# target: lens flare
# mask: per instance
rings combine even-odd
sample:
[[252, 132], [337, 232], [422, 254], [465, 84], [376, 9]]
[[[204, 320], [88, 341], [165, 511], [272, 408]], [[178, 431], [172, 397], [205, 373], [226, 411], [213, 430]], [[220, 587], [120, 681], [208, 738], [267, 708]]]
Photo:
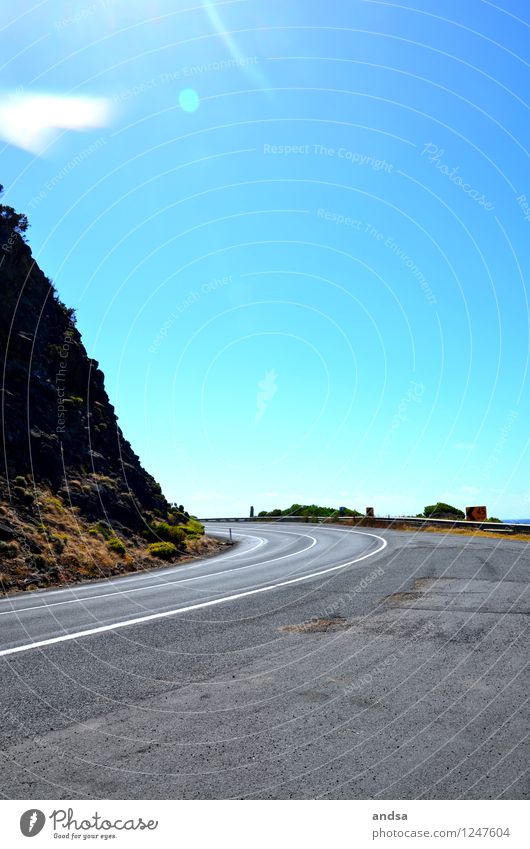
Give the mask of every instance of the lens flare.
[[183, 111], [191, 113], [197, 111], [200, 101], [198, 93], [193, 88], [186, 88], [180, 92], [178, 100], [179, 104]]

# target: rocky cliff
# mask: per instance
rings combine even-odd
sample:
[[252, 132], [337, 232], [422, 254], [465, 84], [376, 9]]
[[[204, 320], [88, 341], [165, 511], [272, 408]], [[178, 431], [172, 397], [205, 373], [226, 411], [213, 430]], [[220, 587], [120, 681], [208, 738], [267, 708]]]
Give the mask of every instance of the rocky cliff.
[[[2, 308], [0, 313], [1, 419], [0, 450], [0, 576], [5, 588], [42, 586], [67, 580], [122, 571], [150, 558], [145, 545], [159, 538], [151, 531], [154, 521], [186, 525], [188, 515], [168, 504], [154, 478], [148, 474], [121, 431], [104, 386], [104, 376], [97, 362], [88, 356], [76, 326], [74, 312], [61, 303], [51, 283], [34, 260], [23, 235], [28, 222], [9, 207], [0, 205], [0, 289]], [[198, 537], [196, 525], [189, 536]]]

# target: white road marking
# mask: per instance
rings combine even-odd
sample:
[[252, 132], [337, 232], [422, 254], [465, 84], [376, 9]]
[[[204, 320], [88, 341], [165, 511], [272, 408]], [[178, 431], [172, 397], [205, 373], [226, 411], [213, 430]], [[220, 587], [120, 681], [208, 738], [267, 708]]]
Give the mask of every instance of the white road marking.
[[[271, 563], [303, 553], [314, 547], [318, 540], [308, 534], [301, 534], [294, 532], [277, 532], [281, 533], [288, 533], [292, 535], [306, 537], [312, 540], [311, 544], [300, 551], [240, 567], [210, 573], [192, 578], [184, 578], [173, 581], [161, 581], [157, 583], [124, 590], [117, 590], [90, 596], [82, 596], [62, 601], [31, 605], [27, 607], [14, 607], [9, 610], [0, 612], [0, 616], [12, 615], [35, 610], [44, 609], [105, 598], [110, 598], [122, 595], [127, 595], [137, 592], [160, 588], [166, 586], [173, 586], [215, 577], [233, 572], [237, 572]], [[260, 546], [255, 547], [243, 553], [250, 553]], [[195, 564], [192, 568], [204, 565], [204, 561], [200, 564]]]
[[[259, 540], [256, 546], [229, 554], [220, 554], [210, 558], [209, 562], [222, 561], [230, 560], [243, 555], [249, 554], [258, 549], [268, 542], [267, 539], [250, 534], [233, 534], [238, 537]], [[106, 582], [102, 580], [101, 583], [106, 583], [118, 580], [122, 584], [136, 581], [147, 580], [152, 577], [153, 571], [149, 570], [145, 572], [140, 572], [122, 576], [116, 576], [109, 578]], [[160, 567], [166, 576], [175, 573], [179, 573], [198, 568], [204, 565], [205, 559], [201, 558], [199, 563], [188, 563], [171, 567]], [[36, 590], [34, 597], [41, 595], [51, 596], [88, 588], [88, 584], [60, 588], [41, 590]], [[91, 583], [100, 584], [99, 580]], [[12, 596], [13, 600], [19, 596]], [[2, 599], [1, 602], [7, 601], [7, 599]]]
[[71, 633], [0, 651], [0, 656], [6, 656], [85, 637], [165, 618], [179, 614], [222, 604], [261, 593], [270, 592], [278, 588], [306, 581], [347, 567], [373, 556], [386, 548], [388, 542], [378, 535], [362, 532], [350, 531], [350, 532], [372, 537], [381, 541], [382, 545], [375, 550], [345, 563], [318, 571], [311, 574], [288, 580], [264, 587], [238, 593], [228, 596], [175, 609], [169, 611], [161, 612], [77, 632]]

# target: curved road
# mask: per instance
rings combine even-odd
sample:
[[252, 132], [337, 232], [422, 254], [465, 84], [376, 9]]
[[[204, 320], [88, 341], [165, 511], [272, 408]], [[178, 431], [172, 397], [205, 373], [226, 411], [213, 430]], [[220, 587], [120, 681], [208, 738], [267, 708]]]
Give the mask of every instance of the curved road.
[[[524, 798], [528, 797], [527, 706], [528, 573], [528, 547], [522, 542], [420, 532], [362, 531], [328, 526], [249, 523], [232, 526], [238, 545], [211, 559], [57, 590], [21, 594], [0, 600], [0, 744], [3, 792], [7, 798], [60, 799], [83, 798]], [[213, 523], [208, 532], [227, 536], [229, 529]]]
[[[46, 645], [85, 638], [97, 633], [103, 633], [225, 603], [256, 594], [280, 589], [285, 586], [326, 575], [344, 568], [352, 568], [386, 547], [386, 541], [374, 533], [316, 528], [311, 532], [302, 528], [275, 528], [261, 524], [255, 529], [233, 531], [233, 539], [240, 544], [227, 553], [192, 564], [183, 565], [55, 590], [21, 594], [0, 600], [0, 656], [34, 650]], [[228, 538], [229, 530], [216, 523], [207, 529], [212, 535]]]

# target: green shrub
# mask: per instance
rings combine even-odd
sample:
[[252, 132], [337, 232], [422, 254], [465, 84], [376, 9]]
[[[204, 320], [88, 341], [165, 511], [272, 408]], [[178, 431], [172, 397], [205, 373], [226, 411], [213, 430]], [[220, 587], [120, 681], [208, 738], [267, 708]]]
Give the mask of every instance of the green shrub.
[[110, 550], [118, 554], [123, 555], [127, 552], [124, 544], [118, 537], [112, 537], [107, 540], [107, 545]]
[[165, 522], [152, 522], [149, 529], [148, 533], [149, 539], [152, 539], [154, 541], [170, 541], [169, 535], [171, 530], [171, 528], [169, 524]]
[[75, 324], [77, 320], [75, 308], [67, 307], [57, 298], [57, 302], [63, 313], [69, 321], [73, 324]]
[[150, 555], [164, 560], [171, 560], [177, 553], [177, 548], [172, 542], [156, 542], [158, 543], [153, 543], [148, 546], [148, 551]]
[[178, 526], [170, 526], [170, 531], [169, 538], [166, 540], [173, 543], [177, 546], [182, 546], [185, 542], [186, 538], [186, 534], [184, 529]]
[[424, 516], [428, 518], [430, 517], [435, 518], [440, 514], [449, 514], [458, 519], [465, 519], [465, 515], [464, 512], [455, 507], [441, 502], [439, 502], [434, 505], [429, 505], [424, 508]]
[[154, 541], [162, 541], [174, 543], [175, 545], [180, 546], [186, 541], [186, 534], [182, 527], [177, 525], [171, 525], [166, 522], [153, 522], [148, 533], [148, 537]]
[[172, 503], [168, 511], [169, 515], [169, 522], [173, 518], [178, 522], [185, 522], [189, 517], [189, 513], [185, 509], [183, 505], [177, 505], [176, 503]]
[[204, 527], [198, 520], [194, 518], [190, 518], [186, 524], [181, 526], [188, 539], [196, 539], [202, 537], [204, 533]]
[[187, 515], [176, 510], [169, 510], [167, 519], [168, 523], [172, 525], [185, 523], [189, 517]]
[[290, 516], [305, 517], [313, 522], [315, 516], [333, 518], [341, 515], [351, 517], [361, 517], [363, 514], [356, 510], [351, 508], [343, 507], [340, 514], [338, 508], [321, 506], [313, 504], [309, 505], [303, 505], [295, 503], [288, 508], [283, 510], [278, 508], [268, 511], [262, 511], [257, 515], [260, 517], [269, 517]]
[[58, 512], [65, 512], [65, 509], [60, 499], [52, 497], [44, 498], [43, 506], [54, 510]]
[[27, 484], [27, 482], [24, 476], [19, 475], [14, 478], [13, 483], [15, 486], [19, 486], [25, 488]]
[[108, 540], [115, 537], [109, 525], [105, 521], [101, 521], [96, 524], [95, 528], [104, 538]]

